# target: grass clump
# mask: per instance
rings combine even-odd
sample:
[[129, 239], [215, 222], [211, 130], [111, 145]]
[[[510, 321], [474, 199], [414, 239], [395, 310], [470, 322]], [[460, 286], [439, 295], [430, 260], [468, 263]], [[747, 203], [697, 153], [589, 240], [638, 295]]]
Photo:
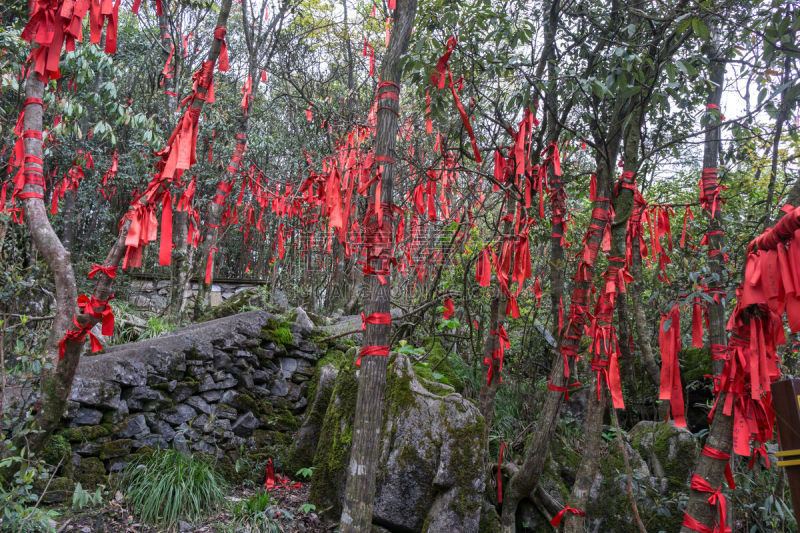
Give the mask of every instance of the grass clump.
[[159, 450], [132, 463], [127, 466], [121, 481], [134, 513], [144, 522], [165, 524], [169, 529], [176, 525], [179, 519], [192, 521], [211, 511], [219, 506], [225, 498], [227, 487], [223, 476], [207, 461], [198, 459], [174, 449]]

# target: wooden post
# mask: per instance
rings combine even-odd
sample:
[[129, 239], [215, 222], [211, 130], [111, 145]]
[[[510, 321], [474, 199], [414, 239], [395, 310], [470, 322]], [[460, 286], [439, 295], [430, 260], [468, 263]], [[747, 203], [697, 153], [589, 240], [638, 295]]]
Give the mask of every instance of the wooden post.
[[779, 458], [777, 465], [785, 468], [792, 496], [792, 501], [797, 522], [800, 523], [800, 379], [794, 378], [774, 382], [771, 386], [773, 401], [779, 436], [780, 451], [776, 454]]

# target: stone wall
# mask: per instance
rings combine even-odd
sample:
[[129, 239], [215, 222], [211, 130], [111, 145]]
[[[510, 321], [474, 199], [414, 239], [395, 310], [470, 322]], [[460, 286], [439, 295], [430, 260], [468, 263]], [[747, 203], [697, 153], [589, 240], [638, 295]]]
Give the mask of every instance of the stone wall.
[[[143, 310], [161, 311], [167, 307], [171, 282], [168, 280], [132, 279], [129, 284], [130, 290], [128, 300], [135, 308]], [[245, 290], [261, 286], [263, 284], [241, 282], [231, 283], [224, 282], [212, 284], [209, 297], [211, 306], [216, 307], [235, 295]], [[193, 302], [197, 292], [198, 283], [190, 281], [184, 296], [186, 302]]]
[[233, 463], [242, 451], [255, 461], [286, 448], [297, 425], [295, 417], [305, 411], [308, 384], [315, 371], [318, 347], [309, 340], [311, 330], [299, 324], [290, 324], [264, 311], [252, 311], [175, 330], [167, 336], [126, 345], [114, 346], [95, 356], [83, 356], [79, 364], [65, 417], [65, 427], [56, 438], [70, 444], [72, 477], [91, 489], [107, 473], [117, 472], [144, 450], [172, 446], [185, 451], [213, 456], [224, 470], [233, 468]]

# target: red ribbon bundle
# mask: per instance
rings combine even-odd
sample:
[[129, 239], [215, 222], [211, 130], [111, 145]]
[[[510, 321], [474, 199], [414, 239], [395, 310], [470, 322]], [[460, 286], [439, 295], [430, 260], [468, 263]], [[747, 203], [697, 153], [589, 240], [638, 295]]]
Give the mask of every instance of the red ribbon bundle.
[[672, 415], [676, 426], [681, 427], [686, 427], [684, 415], [685, 411], [678, 356], [681, 347], [680, 328], [680, 310], [676, 303], [669, 313], [662, 316], [659, 329], [659, 344], [662, 358], [659, 399], [669, 401]]
[[445, 300], [444, 304], [443, 319], [447, 320], [454, 315], [455, 310], [454, 309], [454, 303], [451, 297]]
[[75, 317], [73, 317], [73, 322], [75, 329], [68, 329], [64, 337], [60, 340], [58, 345], [59, 351], [59, 361], [63, 360], [65, 353], [67, 342], [82, 343], [88, 334], [90, 339], [92, 354], [102, 350], [103, 346], [91, 331], [93, 324], [89, 322], [83, 326], [78, 323]]
[[77, 298], [77, 303], [82, 313], [87, 314], [96, 319], [102, 321], [102, 334], [106, 336], [113, 335], [114, 321], [114, 317], [113, 310], [110, 306], [107, 301], [99, 300], [93, 296], [89, 297], [82, 295]]
[[264, 485], [267, 489], [268, 492], [280, 487], [292, 488], [297, 489], [302, 487], [301, 482], [294, 482], [293, 484], [289, 478], [279, 474], [275, 474], [272, 459], [268, 458], [266, 466], [265, 480]]

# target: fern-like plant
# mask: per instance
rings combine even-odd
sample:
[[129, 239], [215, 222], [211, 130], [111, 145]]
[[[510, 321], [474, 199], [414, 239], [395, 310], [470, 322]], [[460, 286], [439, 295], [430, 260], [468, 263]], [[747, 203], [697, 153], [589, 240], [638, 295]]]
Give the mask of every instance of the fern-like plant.
[[165, 524], [169, 529], [176, 525], [179, 519], [192, 521], [212, 511], [222, 503], [226, 494], [227, 485], [220, 473], [207, 461], [193, 457], [173, 449], [158, 451], [126, 466], [121, 482], [126, 491], [126, 498], [130, 504], [134, 513], [144, 522]]

